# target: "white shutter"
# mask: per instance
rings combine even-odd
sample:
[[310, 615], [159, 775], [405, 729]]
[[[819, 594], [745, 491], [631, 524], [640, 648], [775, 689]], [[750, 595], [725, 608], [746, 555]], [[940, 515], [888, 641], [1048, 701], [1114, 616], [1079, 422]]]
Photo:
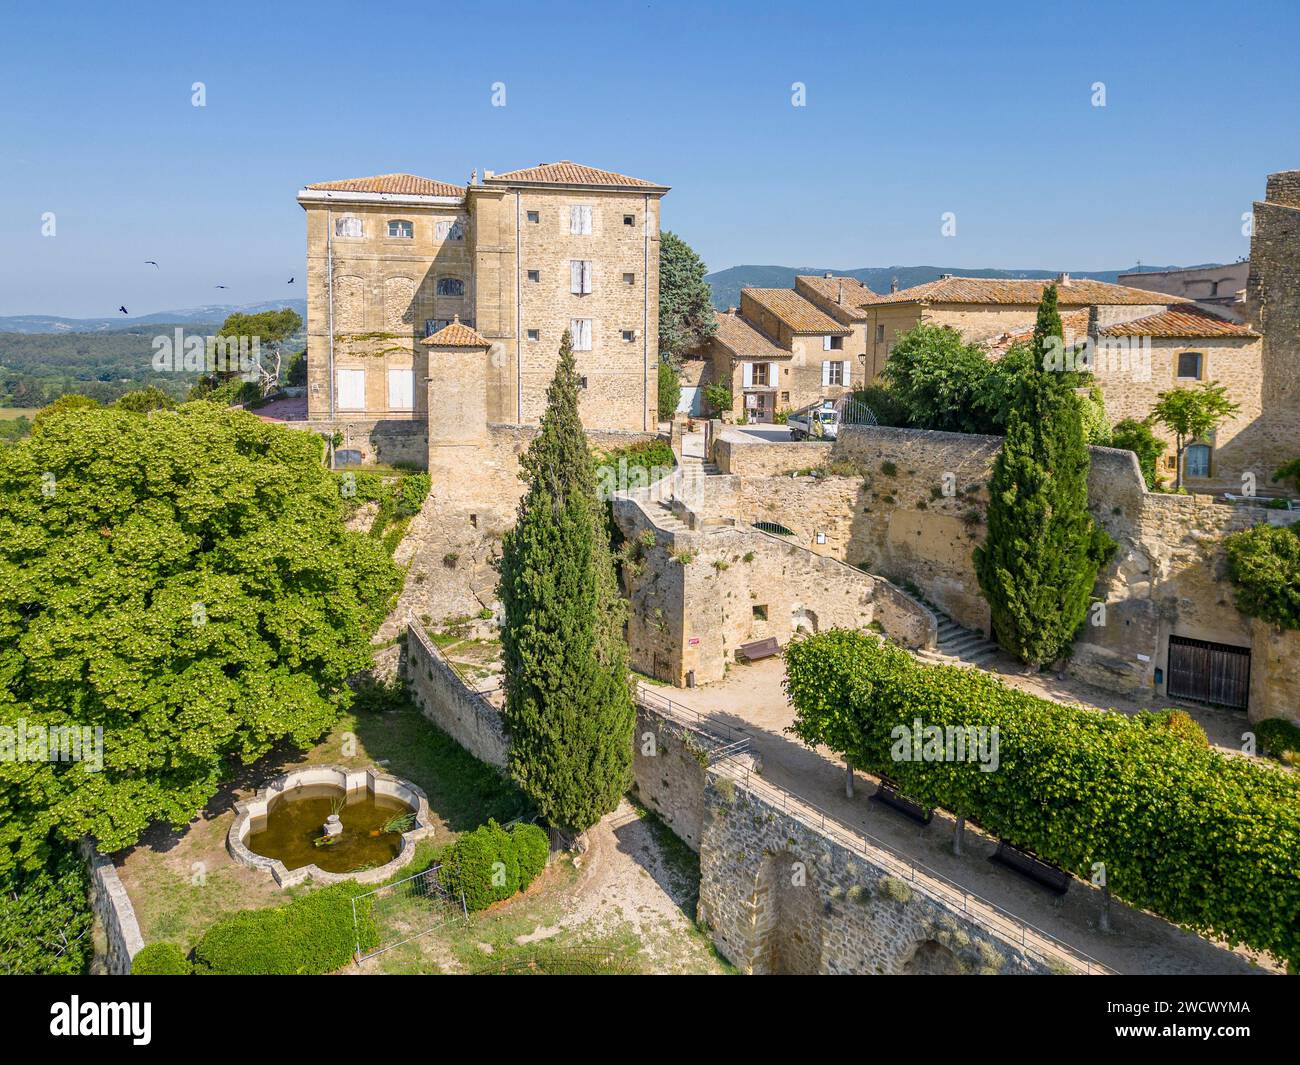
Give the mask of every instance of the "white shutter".
[[592, 291], [592, 284], [593, 262], [584, 260], [581, 264], [581, 292], [589, 295]]
[[591, 319], [572, 319], [570, 329], [573, 339], [573, 350], [578, 351], [591, 351]]
[[851, 371], [852, 359], [845, 359], [842, 364], [842, 383], [846, 388], [850, 386], [851, 382]]
[[780, 364], [772, 361], [769, 365], [768, 377], [769, 385], [774, 388], [779, 388], [780, 382]]
[[592, 206], [585, 206], [581, 208], [582, 216], [582, 224], [581, 233], [589, 236], [592, 232]]
[[822, 386], [825, 387], [829, 386], [830, 382], [830, 362], [824, 362], [822, 364]]
[[753, 383], [753, 364], [746, 361], [743, 365], [743, 388], [751, 388]]
[[592, 208], [588, 206], [575, 205], [570, 208], [570, 234], [575, 235], [589, 235], [591, 231], [592, 215]]
[[583, 262], [574, 260], [570, 262], [571, 268], [571, 288], [570, 290], [572, 294], [581, 294], [583, 291], [582, 283], [583, 273]]
[[337, 404], [340, 409], [353, 410], [366, 410], [365, 393], [365, 369], [338, 369], [337, 374]]
[[823, 350], [832, 350], [832, 337], [828, 335], [823, 335]]
[[413, 401], [414, 371], [410, 369], [389, 369], [388, 374], [388, 401], [389, 409], [396, 410], [413, 410]]

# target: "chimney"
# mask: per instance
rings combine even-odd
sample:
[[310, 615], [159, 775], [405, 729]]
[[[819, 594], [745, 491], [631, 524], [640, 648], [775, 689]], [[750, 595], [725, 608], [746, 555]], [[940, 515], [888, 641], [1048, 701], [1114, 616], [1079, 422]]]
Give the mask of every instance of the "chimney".
[[495, 174], [495, 171], [490, 169], [485, 169], [483, 175], [485, 180], [494, 178]]
[[822, 276], [826, 279], [830, 279], [834, 276], [832, 272], [825, 272]]
[[843, 299], [844, 295], [844, 284], [842, 280], [838, 284], [837, 300], [837, 304], [842, 306], [844, 301]]
[[899, 291], [899, 283], [897, 277], [895, 277], [891, 280], [890, 291], [891, 293], [895, 293]]
[[1057, 285], [1065, 285], [1070, 284], [1071, 280], [1069, 272], [1062, 272], [1057, 274], [1055, 281]]
[[955, 276], [950, 273], [942, 273], [939, 278], [939, 280], [947, 280], [951, 279]]

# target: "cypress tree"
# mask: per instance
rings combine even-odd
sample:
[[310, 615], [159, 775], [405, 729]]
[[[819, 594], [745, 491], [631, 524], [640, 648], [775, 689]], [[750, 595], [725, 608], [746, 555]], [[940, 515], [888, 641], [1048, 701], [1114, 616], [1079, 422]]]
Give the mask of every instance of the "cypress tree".
[[974, 551], [974, 562], [981, 589], [990, 606], [993, 632], [999, 644], [1028, 664], [1043, 665], [1060, 657], [1085, 619], [1098, 571], [1115, 546], [1105, 532], [1097, 527], [1087, 509], [1087, 481], [1090, 463], [1076, 389], [1078, 375], [1060, 367], [1064, 341], [1055, 285], [1046, 287], [1039, 308], [1031, 346], [1032, 364], [1026, 371], [1009, 415], [1003, 448], [993, 467], [985, 542]]
[[529, 486], [518, 507], [516, 524], [504, 539], [499, 593], [504, 609], [505, 720], [510, 733], [509, 770], [551, 825], [570, 831], [583, 831], [615, 807], [630, 784], [634, 720], [623, 631], [624, 605], [618, 593], [603, 509], [597, 497], [595, 467], [578, 413], [578, 383], [569, 332], [565, 332], [538, 435], [521, 458], [521, 477]]

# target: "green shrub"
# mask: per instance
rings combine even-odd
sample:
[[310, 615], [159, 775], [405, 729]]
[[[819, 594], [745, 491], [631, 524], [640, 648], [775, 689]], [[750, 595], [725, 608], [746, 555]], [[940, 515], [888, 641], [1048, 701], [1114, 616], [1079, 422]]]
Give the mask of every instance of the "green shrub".
[[[350, 961], [357, 941], [354, 932], [352, 898], [369, 890], [351, 881], [332, 885], [297, 898], [282, 907], [238, 912], [210, 927], [194, 949], [194, 971], [199, 974], [226, 975], [296, 975], [325, 974], [341, 968]], [[361, 949], [375, 946], [376, 932], [367, 910], [361, 930]]]
[[430, 476], [426, 471], [407, 475], [401, 482], [396, 503], [396, 516], [401, 517], [408, 517], [419, 513], [431, 487]]
[[520, 869], [517, 848], [510, 834], [495, 821], [490, 819], [486, 826], [478, 830], [487, 832], [491, 839], [495, 852], [492, 874], [492, 884], [494, 891], [494, 901], [502, 901], [515, 895], [520, 889]]
[[[891, 776], [914, 801], [965, 816], [991, 833], [1087, 880], [1096, 862], [1104, 862], [1110, 889], [1117, 896], [1203, 934], [1270, 953], [1293, 966], [1300, 964], [1300, 882], [1294, 859], [1300, 851], [1300, 776], [1189, 742], [1171, 728], [1151, 728], [1150, 721], [1051, 702], [1011, 688], [982, 671], [920, 664], [903, 650], [863, 633], [834, 630], [790, 643], [785, 652], [787, 692], [797, 712], [791, 731], [810, 746], [823, 744], [865, 771]], [[913, 760], [899, 744], [919, 716], [925, 726], [998, 728], [998, 769], [988, 773], [977, 760]]]
[[193, 969], [181, 947], [165, 941], [146, 945], [133, 958], [131, 971], [132, 975], [190, 975]]
[[714, 382], [705, 386], [703, 392], [704, 398], [711, 411], [715, 414], [731, 410], [734, 402], [732, 392], [729, 384], [725, 382]]
[[1154, 491], [1158, 489], [1160, 481], [1157, 471], [1159, 460], [1166, 448], [1165, 443], [1156, 437], [1147, 423], [1130, 418], [1119, 422], [1113, 427], [1108, 445], [1113, 448], [1132, 451], [1136, 457], [1148, 490]]
[[1208, 737], [1203, 727], [1184, 711], [1175, 709], [1166, 709], [1156, 713], [1146, 712], [1136, 715], [1135, 719], [1139, 722], [1165, 731], [1203, 748], [1209, 747]]
[[511, 835], [518, 857], [521, 890], [526, 889], [545, 867], [550, 851], [550, 841], [548, 833], [536, 824], [520, 822], [511, 828]]
[[660, 420], [668, 420], [672, 418], [680, 402], [681, 394], [681, 385], [679, 372], [668, 362], [661, 359], [658, 365], [658, 391], [657, 412]]
[[1255, 726], [1256, 736], [1265, 753], [1284, 761], [1290, 765], [1300, 764], [1300, 727], [1288, 720], [1280, 718], [1270, 718], [1259, 721]]
[[72, 848], [59, 846], [44, 864], [28, 870], [12, 868], [0, 874], [0, 975], [73, 975], [86, 973], [90, 961], [93, 917], [89, 903], [89, 879], [86, 864]]
[[1300, 629], [1300, 537], [1295, 526], [1284, 527], [1263, 524], [1229, 535], [1223, 540], [1228, 562], [1228, 575], [1236, 586], [1236, 606], [1243, 613], [1288, 629]]
[[873, 384], [855, 390], [852, 396], [853, 400], [864, 405], [870, 409], [875, 417], [878, 425], [890, 427], [906, 427], [908, 423], [906, 412], [897, 396], [888, 388], [882, 384]]

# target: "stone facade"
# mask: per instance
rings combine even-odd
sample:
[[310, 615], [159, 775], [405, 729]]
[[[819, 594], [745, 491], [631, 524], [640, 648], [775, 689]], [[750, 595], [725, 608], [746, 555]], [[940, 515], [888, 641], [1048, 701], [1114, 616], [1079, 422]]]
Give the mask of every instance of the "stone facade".
[[844, 829], [831, 834], [817, 813], [789, 795], [748, 777], [716, 768], [707, 777], [698, 918], [710, 928], [716, 947], [744, 972], [755, 974], [1045, 974], [1081, 971], [1086, 965], [1043, 941], [977, 920], [897, 859]]
[[659, 816], [677, 837], [698, 853], [703, 832], [705, 805], [705, 783], [710, 749], [718, 745], [710, 737], [638, 702], [636, 713], [636, 729], [633, 740], [633, 774], [638, 798]]
[[577, 368], [585, 383], [580, 402], [584, 424], [595, 429], [646, 431], [655, 428], [657, 407], [659, 202], [667, 187], [563, 162], [493, 177], [461, 187], [400, 174], [307, 186], [297, 197], [307, 214], [308, 384], [309, 419], [330, 425], [341, 420], [425, 422], [430, 394], [438, 404], [465, 387], [420, 341], [457, 316], [489, 342], [483, 373], [489, 421], [529, 425], [539, 420], [563, 332], [573, 327]]
[[1243, 300], [1250, 268], [1248, 261], [1218, 266], [1168, 270], [1146, 270], [1118, 274], [1117, 284], [1178, 296], [1238, 321], [1244, 317]]
[[[833, 449], [819, 444], [783, 444], [774, 460], [767, 444], [719, 443], [713, 454], [725, 471], [742, 471], [717, 508], [778, 522], [792, 529], [794, 542], [923, 591], [925, 597], [966, 627], [989, 632], [989, 614], [974, 572], [972, 551], [983, 538], [988, 481], [1000, 438], [855, 426], [842, 432]], [[1091, 512], [1120, 546], [1114, 558], [1100, 576], [1095, 594], [1106, 603], [1105, 624], [1084, 627], [1065, 666], [1070, 673], [1104, 688], [1137, 697], [1165, 695], [1169, 639], [1171, 635], [1252, 649], [1249, 720], [1278, 716], [1300, 720], [1293, 694], [1300, 633], [1274, 630], [1237, 612], [1221, 541], [1226, 534], [1264, 522], [1288, 524], [1300, 518], [1295, 512], [1215, 503], [1209, 496], [1148, 493], [1132, 453], [1093, 447], [1089, 491]], [[815, 466], [828, 457], [853, 476], [782, 476], [781, 471]], [[707, 497], [701, 513], [711, 513]]]

